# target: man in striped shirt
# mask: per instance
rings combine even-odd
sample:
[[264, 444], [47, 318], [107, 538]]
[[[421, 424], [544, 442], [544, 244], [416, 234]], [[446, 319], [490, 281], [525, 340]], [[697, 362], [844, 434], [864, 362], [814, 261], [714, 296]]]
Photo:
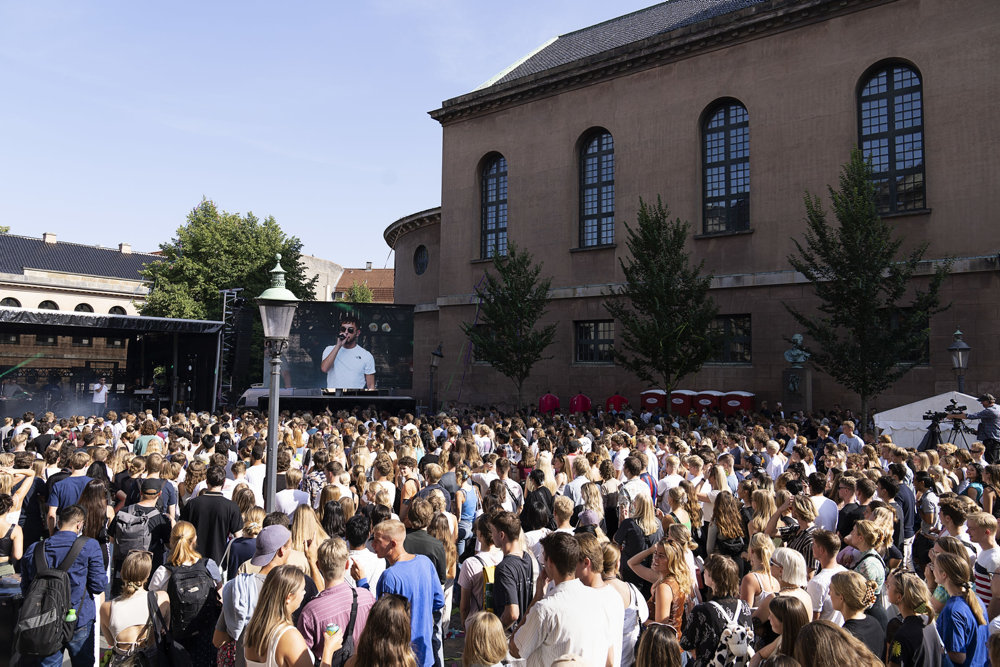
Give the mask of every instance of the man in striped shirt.
[[995, 610], [989, 608], [993, 599], [991, 583], [1000, 566], [1000, 550], [996, 541], [997, 521], [995, 517], [988, 513], [980, 512], [970, 515], [967, 519], [968, 534], [972, 541], [979, 545], [981, 550], [974, 563], [974, 585], [977, 596], [981, 599], [985, 607], [990, 610], [990, 616], [995, 615]]

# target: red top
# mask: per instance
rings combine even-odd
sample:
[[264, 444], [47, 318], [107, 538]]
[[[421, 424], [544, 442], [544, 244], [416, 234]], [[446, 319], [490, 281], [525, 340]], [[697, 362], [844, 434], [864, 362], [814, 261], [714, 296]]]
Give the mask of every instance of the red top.
[[558, 397], [548, 392], [539, 399], [539, 411], [543, 413], [552, 413], [558, 410], [560, 406], [560, 402]]

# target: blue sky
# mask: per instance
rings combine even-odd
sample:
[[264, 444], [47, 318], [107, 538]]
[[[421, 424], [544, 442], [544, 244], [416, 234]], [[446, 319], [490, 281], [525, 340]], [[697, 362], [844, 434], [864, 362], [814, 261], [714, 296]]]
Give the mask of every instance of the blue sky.
[[60, 240], [114, 246], [123, 241], [145, 252], [168, 240], [204, 195], [228, 211], [274, 216], [286, 232], [303, 240], [304, 251], [351, 267], [393, 265], [381, 233], [396, 218], [440, 204], [441, 128], [426, 114], [446, 99], [466, 93], [552, 37], [653, 4], [652, 0], [609, 3], [596, 0], [513, 0], [497, 3], [450, 0], [377, 0], [366, 2], [152, 2], [0, 0], [0, 223], [27, 237], [54, 231]]

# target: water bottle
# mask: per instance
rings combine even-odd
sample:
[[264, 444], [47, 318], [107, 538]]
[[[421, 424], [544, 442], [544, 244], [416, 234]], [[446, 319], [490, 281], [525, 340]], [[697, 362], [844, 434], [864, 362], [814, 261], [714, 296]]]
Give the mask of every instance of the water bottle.
[[325, 631], [328, 636], [333, 636], [338, 633], [340, 629], [338, 625], [332, 623], [327, 625]]
[[69, 609], [65, 618], [65, 622], [75, 622], [77, 619], [77, 613], [75, 608]]

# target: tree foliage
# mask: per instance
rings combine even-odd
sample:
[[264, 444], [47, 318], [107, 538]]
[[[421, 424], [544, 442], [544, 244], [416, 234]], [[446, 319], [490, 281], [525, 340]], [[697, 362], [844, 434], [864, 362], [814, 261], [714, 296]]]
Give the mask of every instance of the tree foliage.
[[718, 310], [709, 292], [711, 276], [702, 274], [703, 262], [693, 265], [685, 248], [690, 224], [677, 218], [671, 221], [669, 212], [659, 197], [653, 207], [640, 199], [636, 228], [625, 223], [629, 256], [618, 260], [626, 278], [621, 286], [611, 292], [604, 306], [621, 327], [621, 345], [614, 350], [615, 360], [645, 382], [671, 392], [682, 378], [699, 370], [718, 348], [718, 336], [712, 326]]
[[176, 238], [159, 246], [165, 261], [148, 264], [141, 274], [152, 283], [152, 290], [142, 309], [142, 315], [204, 319], [221, 319], [221, 289], [244, 288], [243, 298], [253, 299], [270, 285], [270, 272], [275, 263], [275, 255], [280, 253], [288, 287], [299, 299], [313, 299], [315, 279], [307, 280], [301, 258], [301, 242], [295, 237], [287, 237], [272, 216], [262, 220], [250, 213], [243, 216], [218, 209], [212, 201], [204, 200], [188, 214], [186, 224], [177, 229]]
[[805, 331], [811, 362], [861, 398], [862, 414], [867, 416], [868, 401], [882, 393], [914, 366], [913, 351], [927, 346], [930, 316], [947, 308], [940, 305], [940, 289], [952, 265], [949, 259], [935, 265], [925, 289], [918, 289], [912, 279], [927, 249], [926, 242], [901, 256], [902, 238], [893, 238], [892, 226], [879, 215], [871, 168], [856, 148], [841, 172], [838, 191], [828, 187], [838, 227], [830, 224], [818, 196], [805, 195], [807, 229], [803, 242], [794, 240], [797, 253], [788, 257], [790, 264], [808, 280], [820, 302], [816, 314], [807, 314], [786, 304], [786, 308]]
[[557, 325], [537, 326], [546, 311], [551, 278], [540, 278], [542, 265], [534, 263], [530, 251], [520, 251], [514, 244], [509, 244], [507, 256], [498, 255], [493, 258], [494, 272], [487, 272], [475, 291], [479, 301], [479, 321], [462, 324], [462, 328], [472, 344], [477, 360], [488, 362], [493, 368], [512, 381], [516, 385], [518, 408], [522, 405], [522, 388], [534, 365], [542, 359], [545, 351], [553, 341]]
[[5, 234], [10, 232], [10, 226], [2, 225], [0, 225], [0, 233]]
[[374, 295], [372, 289], [368, 286], [367, 282], [363, 282], [353, 281], [344, 296], [343, 301], [353, 303], [372, 303], [374, 299]]

